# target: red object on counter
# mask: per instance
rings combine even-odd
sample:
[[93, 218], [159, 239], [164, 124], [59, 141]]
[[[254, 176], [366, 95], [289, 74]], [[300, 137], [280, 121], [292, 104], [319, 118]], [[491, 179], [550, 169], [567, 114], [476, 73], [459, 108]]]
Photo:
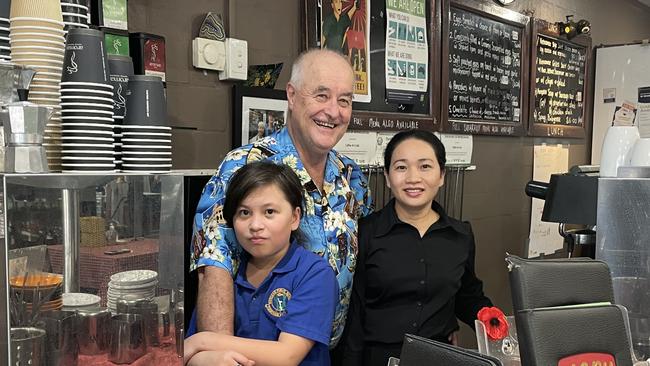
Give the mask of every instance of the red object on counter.
[[498, 307], [484, 307], [478, 312], [477, 317], [484, 325], [489, 339], [494, 340], [500, 340], [506, 337], [509, 332], [509, 324], [503, 312]]
[[[157, 239], [145, 239], [131, 242], [98, 247], [80, 247], [80, 288], [97, 290], [97, 295], [101, 297], [101, 305], [106, 306], [108, 283], [112, 274], [128, 270], [143, 269], [158, 271], [158, 260], [159, 244]], [[53, 272], [58, 273], [63, 273], [63, 245], [48, 245], [47, 249]], [[130, 249], [131, 253], [108, 255], [104, 251], [123, 248]]]

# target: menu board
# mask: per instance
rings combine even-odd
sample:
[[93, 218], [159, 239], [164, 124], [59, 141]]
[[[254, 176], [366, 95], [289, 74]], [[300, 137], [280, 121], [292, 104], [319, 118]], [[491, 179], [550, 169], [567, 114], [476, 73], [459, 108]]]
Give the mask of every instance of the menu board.
[[525, 65], [526, 29], [528, 18], [520, 14], [516, 14], [515, 21], [501, 18], [494, 14], [486, 13], [484, 8], [479, 9], [464, 8], [452, 3], [449, 9], [447, 23], [448, 44], [446, 45], [447, 55], [443, 56], [448, 64], [446, 75], [446, 106], [446, 130], [452, 132], [498, 135], [517, 135], [523, 131], [522, 121], [524, 114], [524, 95], [522, 91], [527, 85], [522, 81], [526, 70]]
[[[540, 136], [567, 137], [584, 137], [585, 118], [584, 114], [586, 98], [586, 73], [589, 47], [550, 35], [547, 29], [541, 33], [535, 32], [535, 46], [532, 63], [531, 90], [533, 90], [530, 109], [532, 115], [530, 119], [531, 125], [529, 129], [531, 135]], [[548, 23], [537, 20], [537, 26]]]

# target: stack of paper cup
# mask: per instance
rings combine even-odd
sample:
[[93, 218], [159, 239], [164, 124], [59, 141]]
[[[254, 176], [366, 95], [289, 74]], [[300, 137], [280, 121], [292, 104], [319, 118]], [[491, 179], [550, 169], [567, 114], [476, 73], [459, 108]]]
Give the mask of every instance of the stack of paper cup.
[[9, 1], [0, 1], [0, 61], [10, 61], [10, 55], [9, 32]]
[[92, 29], [73, 28], [68, 31], [61, 88], [63, 131], [63, 172], [90, 173], [115, 171], [113, 129], [114, 125], [113, 114], [113, 87], [109, 82], [108, 63], [103, 32]]
[[65, 29], [66, 31], [72, 28], [89, 28], [90, 20], [90, 14], [87, 0], [61, 0], [61, 5], [63, 20], [65, 24]]
[[54, 112], [46, 127], [44, 135], [44, 145], [48, 160], [49, 170], [54, 171], [61, 171], [61, 122], [60, 85], [65, 43], [61, 7], [58, 0], [12, 0], [10, 8], [10, 17], [9, 38], [12, 62], [32, 68], [37, 72], [30, 86], [29, 101], [54, 108]]

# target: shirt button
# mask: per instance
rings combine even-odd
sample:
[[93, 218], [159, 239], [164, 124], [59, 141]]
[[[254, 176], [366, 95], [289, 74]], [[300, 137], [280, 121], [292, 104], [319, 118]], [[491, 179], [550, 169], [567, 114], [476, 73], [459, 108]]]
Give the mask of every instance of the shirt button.
[[422, 302], [419, 302], [418, 300], [417, 305], [418, 307], [422, 307]]
[[254, 302], [257, 298], [257, 296], [253, 296], [252, 299]]
[[425, 262], [424, 258], [422, 258], [418, 261], [421, 263], [424, 263]]
[[421, 284], [419, 285], [424, 285], [425, 283], [424, 279], [423, 281], [422, 279], [419, 283]]
[[412, 323], [412, 325], [415, 329], [418, 325], [417, 322], [413, 322], [415, 323]]

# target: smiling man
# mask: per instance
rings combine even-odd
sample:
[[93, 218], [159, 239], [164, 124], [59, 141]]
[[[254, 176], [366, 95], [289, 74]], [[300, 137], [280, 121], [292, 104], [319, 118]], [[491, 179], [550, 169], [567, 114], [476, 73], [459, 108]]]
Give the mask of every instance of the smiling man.
[[[329, 50], [310, 50], [300, 56], [293, 65], [291, 77], [286, 89], [288, 102], [287, 125], [278, 132], [228, 153], [218, 170], [205, 187], [195, 215], [190, 270], [199, 270], [199, 287], [196, 312], [187, 333], [206, 330], [227, 334], [233, 333], [233, 277], [237, 272], [241, 250], [230, 227], [226, 227], [222, 214], [225, 191], [233, 173], [243, 165], [254, 161], [267, 160], [290, 166], [298, 175], [304, 188], [305, 209], [300, 225], [303, 238], [301, 244], [324, 258], [336, 274], [340, 291], [332, 332], [331, 346], [336, 345], [342, 333], [350, 297], [357, 250], [357, 220], [371, 212], [371, 202], [366, 179], [356, 164], [350, 159], [332, 150], [347, 130], [352, 113], [353, 73], [348, 60], [339, 53]], [[266, 303], [268, 299], [260, 299]]]

